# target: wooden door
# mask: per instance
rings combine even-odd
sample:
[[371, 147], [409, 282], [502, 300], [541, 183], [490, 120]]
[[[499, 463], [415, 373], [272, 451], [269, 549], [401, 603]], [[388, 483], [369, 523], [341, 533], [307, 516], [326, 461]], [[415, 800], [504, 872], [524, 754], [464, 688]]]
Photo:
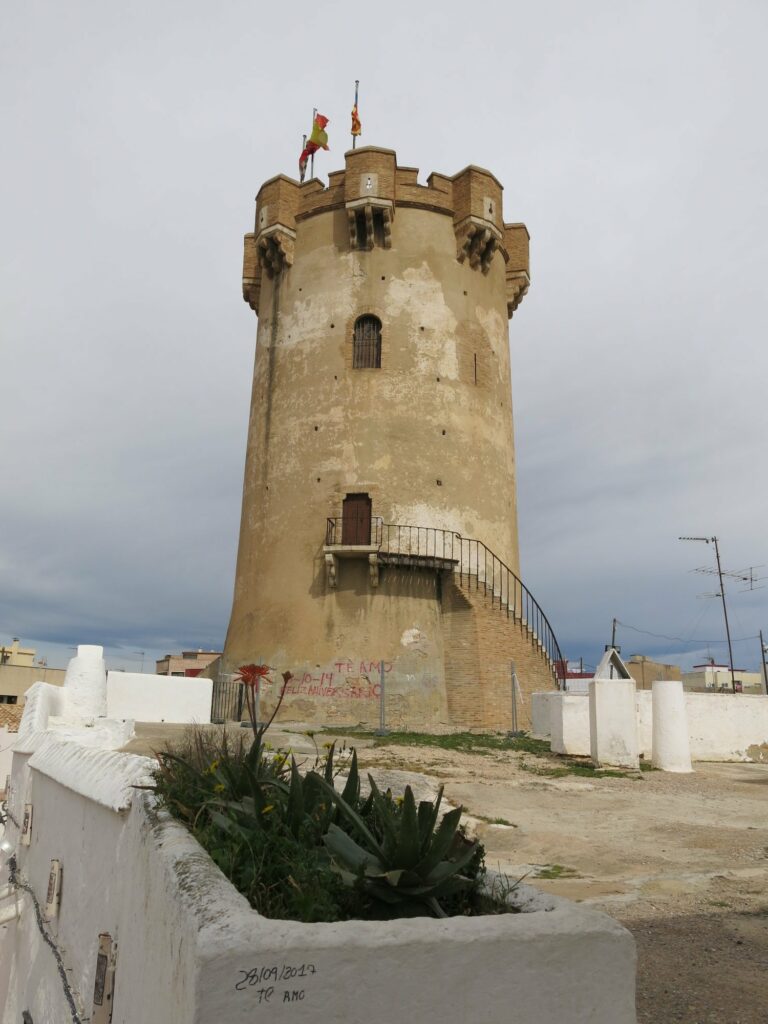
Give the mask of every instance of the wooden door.
[[372, 503], [370, 497], [366, 494], [359, 493], [347, 495], [343, 502], [342, 519], [342, 545], [371, 545], [371, 515]]

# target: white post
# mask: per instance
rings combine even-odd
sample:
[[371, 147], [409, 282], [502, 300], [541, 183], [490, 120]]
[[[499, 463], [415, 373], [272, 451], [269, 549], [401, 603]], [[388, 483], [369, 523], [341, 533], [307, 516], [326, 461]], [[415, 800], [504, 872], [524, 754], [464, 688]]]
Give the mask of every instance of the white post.
[[684, 690], [682, 682], [678, 680], [655, 680], [652, 685], [652, 762], [655, 767], [664, 771], [682, 773], [692, 772], [690, 750], [690, 741]]
[[103, 655], [103, 647], [92, 645], [80, 645], [77, 649], [77, 656], [71, 659], [67, 668], [63, 685], [63, 691], [65, 696], [64, 709], [65, 717], [70, 720], [89, 720], [106, 716], [106, 667]]
[[591, 757], [596, 766], [608, 765], [639, 770], [639, 754], [635, 683], [633, 679], [598, 679], [591, 680], [589, 687], [590, 741]]

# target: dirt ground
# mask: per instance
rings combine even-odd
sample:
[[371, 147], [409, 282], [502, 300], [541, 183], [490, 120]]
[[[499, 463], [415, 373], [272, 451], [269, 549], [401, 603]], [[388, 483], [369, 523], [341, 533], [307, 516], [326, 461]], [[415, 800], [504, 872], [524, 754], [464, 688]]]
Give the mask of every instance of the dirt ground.
[[443, 783], [448, 800], [462, 804], [486, 847], [486, 863], [519, 877], [524, 874], [538, 887], [602, 909], [623, 923], [635, 936], [639, 955], [637, 1001], [639, 1024], [768, 1024], [768, 764], [698, 764], [691, 776], [649, 771], [636, 778], [549, 778], [539, 773], [549, 765], [549, 759], [534, 755], [500, 752], [470, 754], [427, 747], [386, 747], [360, 749], [361, 766], [420, 772]]
[[[374, 746], [371, 738], [350, 735], [346, 741], [357, 746], [360, 766], [397, 774], [379, 781], [398, 789], [411, 780], [418, 799], [431, 794], [443, 783], [447, 800], [462, 807], [486, 848], [486, 864], [544, 889], [604, 910], [628, 927], [636, 939], [638, 954], [637, 996], [638, 1024], [768, 1024], [768, 764], [696, 764], [693, 775], [677, 775], [653, 771], [620, 778], [547, 777], [546, 772], [563, 761], [554, 757], [503, 751], [467, 753], [427, 746]], [[300, 726], [281, 727], [271, 734], [273, 744], [313, 759], [316, 748]], [[149, 754], [172, 729], [141, 726], [127, 750]]]

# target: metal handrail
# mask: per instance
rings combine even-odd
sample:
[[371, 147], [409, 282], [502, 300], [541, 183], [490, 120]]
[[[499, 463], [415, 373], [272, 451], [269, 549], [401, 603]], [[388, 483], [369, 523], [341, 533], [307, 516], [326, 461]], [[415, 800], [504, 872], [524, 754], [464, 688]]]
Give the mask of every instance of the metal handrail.
[[[380, 555], [396, 555], [425, 560], [438, 560], [446, 571], [451, 571], [478, 589], [482, 586], [486, 595], [490, 594], [492, 604], [498, 600], [500, 609], [524, 626], [540, 645], [549, 661], [560, 688], [564, 688], [565, 669], [566, 663], [549, 620], [530, 591], [510, 568], [480, 540], [464, 537], [457, 532], [438, 528], [385, 523], [381, 517], [371, 517], [368, 546], [375, 547]], [[343, 542], [344, 533], [355, 535], [356, 521], [351, 517], [328, 517], [326, 529], [326, 546], [340, 546]], [[349, 530], [344, 530], [345, 520]]]

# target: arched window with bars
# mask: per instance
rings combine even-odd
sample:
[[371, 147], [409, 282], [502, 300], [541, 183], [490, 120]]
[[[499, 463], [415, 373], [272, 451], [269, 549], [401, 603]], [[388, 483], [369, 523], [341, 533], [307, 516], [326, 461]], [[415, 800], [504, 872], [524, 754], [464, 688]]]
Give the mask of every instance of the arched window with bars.
[[381, 368], [381, 340], [382, 326], [381, 321], [374, 315], [363, 315], [356, 320], [354, 328], [353, 351], [353, 368]]

